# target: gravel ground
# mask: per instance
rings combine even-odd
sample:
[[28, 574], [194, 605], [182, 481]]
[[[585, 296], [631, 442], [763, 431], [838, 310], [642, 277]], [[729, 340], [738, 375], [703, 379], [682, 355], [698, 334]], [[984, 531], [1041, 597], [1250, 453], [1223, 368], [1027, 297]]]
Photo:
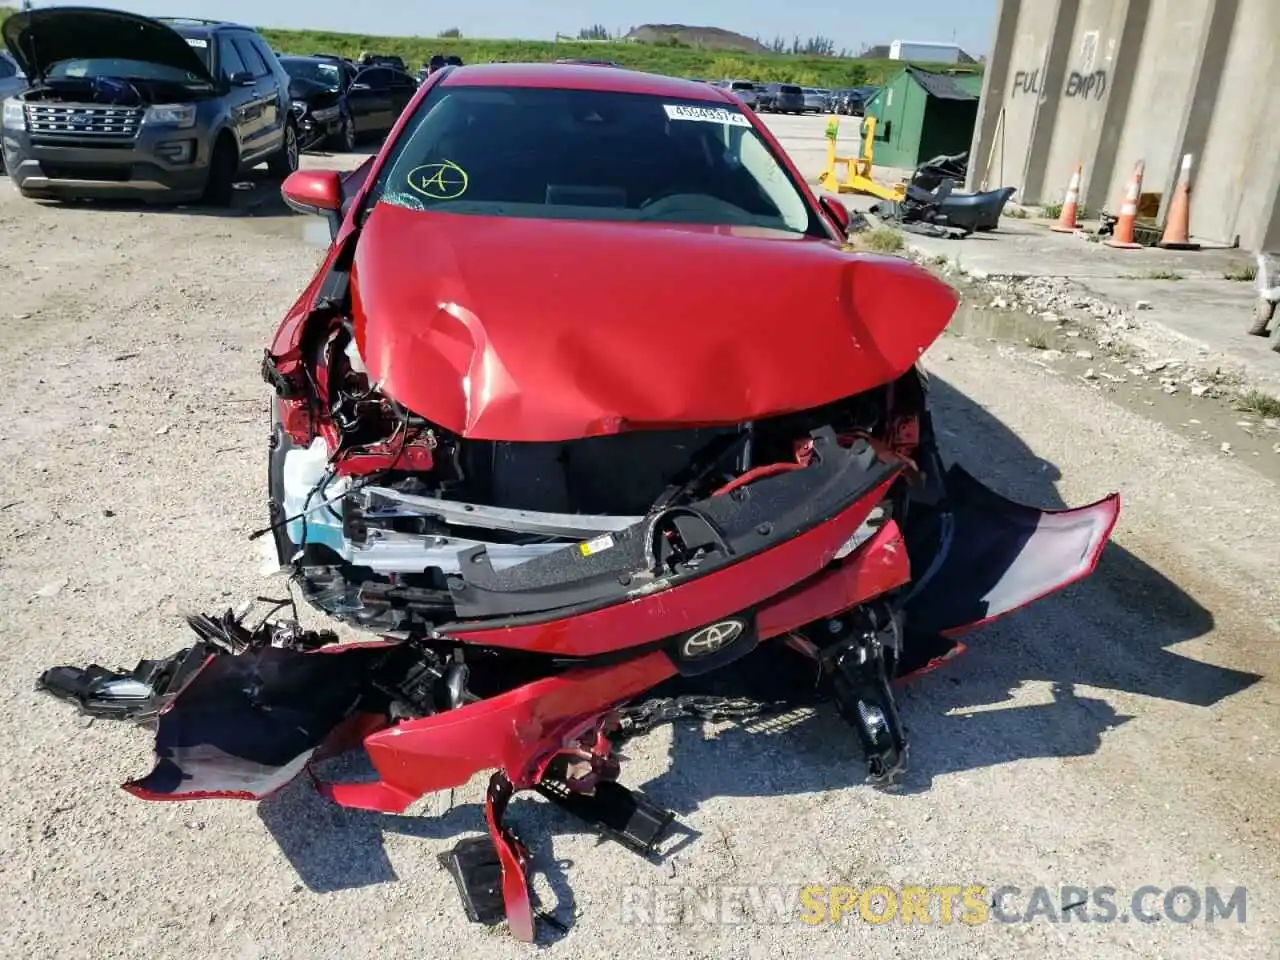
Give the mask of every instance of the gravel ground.
[[[848, 731], [826, 714], [760, 730], [714, 727], [661, 730], [631, 745], [623, 778], [681, 814], [690, 842], [660, 866], [594, 840], [539, 802], [519, 800], [511, 818], [534, 848], [547, 907], [571, 928], [550, 947], [559, 957], [858, 956], [1249, 958], [1278, 956], [1277, 660], [1279, 517], [1273, 486], [1242, 461], [1221, 458], [1084, 384], [1002, 356], [995, 343], [947, 336], [929, 356], [947, 452], [1004, 493], [1046, 506], [1081, 503], [1118, 488], [1125, 498], [1119, 529], [1095, 577], [976, 636], [966, 657], [905, 690], [901, 703], [913, 737], [913, 768], [903, 794], [889, 797], [855, 785], [860, 767]], [[151, 767], [148, 735], [127, 726], [87, 722], [31, 688], [35, 675], [53, 663], [131, 664], [185, 642], [182, 612], [221, 608], [281, 587], [259, 577], [260, 550], [246, 535], [263, 523], [267, 392], [257, 373], [265, 339], [322, 254], [302, 236], [316, 224], [281, 212], [267, 184], [245, 194], [242, 215], [37, 206], [0, 181], [0, 317], [10, 331], [0, 348], [10, 387], [0, 398], [0, 588], [7, 654], [0, 662], [0, 790], [0, 955], [36, 957], [520, 957], [528, 948], [464, 921], [454, 888], [434, 860], [457, 836], [481, 830], [478, 783], [393, 818], [336, 809], [299, 783], [268, 803], [143, 804], [115, 787]], [[695, 909], [641, 923], [623, 910], [677, 884], [701, 892], [746, 884], [1115, 886], [1122, 909], [1137, 886], [1248, 887], [1247, 922], [901, 924], [769, 922], [763, 907], [713, 923]]]

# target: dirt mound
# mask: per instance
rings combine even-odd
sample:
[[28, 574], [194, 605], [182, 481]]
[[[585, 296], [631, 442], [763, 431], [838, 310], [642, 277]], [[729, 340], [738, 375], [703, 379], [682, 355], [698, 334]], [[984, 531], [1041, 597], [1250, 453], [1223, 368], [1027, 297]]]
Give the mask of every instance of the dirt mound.
[[726, 50], [753, 53], [769, 53], [768, 48], [756, 40], [723, 28], [690, 26], [675, 24], [646, 24], [632, 29], [625, 39], [654, 44], [675, 41], [687, 46], [715, 50]]

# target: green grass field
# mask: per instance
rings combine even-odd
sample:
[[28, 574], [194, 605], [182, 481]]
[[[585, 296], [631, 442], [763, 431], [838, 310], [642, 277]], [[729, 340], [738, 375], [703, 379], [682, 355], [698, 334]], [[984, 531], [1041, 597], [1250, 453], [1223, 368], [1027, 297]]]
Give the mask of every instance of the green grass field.
[[[434, 52], [459, 55], [467, 64], [494, 61], [541, 62], [563, 57], [587, 57], [612, 60], [630, 68], [667, 75], [708, 79], [735, 78], [763, 81], [777, 81], [832, 88], [878, 84], [904, 65], [898, 61], [809, 56], [747, 54], [706, 50], [674, 45], [618, 42], [557, 42], [515, 39], [503, 40], [447, 39], [416, 37], [386, 37], [317, 31], [264, 28], [260, 31], [278, 53], [332, 53], [356, 58], [364, 51], [401, 56], [413, 71], [422, 66]], [[16, 10], [0, 6], [0, 23]], [[930, 64], [916, 64], [928, 70]]]
[[735, 78], [763, 81], [791, 82], [807, 86], [846, 87], [880, 83], [904, 65], [900, 61], [848, 59], [830, 57], [751, 54], [702, 50], [688, 47], [626, 42], [605, 43], [564, 41], [443, 39], [410, 37], [382, 37], [312, 31], [263, 29], [262, 33], [280, 53], [333, 53], [354, 58], [367, 51], [401, 56], [412, 69], [420, 68], [433, 53], [457, 54], [467, 63], [495, 61], [541, 62], [563, 57], [586, 57], [611, 60], [625, 67], [667, 75], [708, 79]]

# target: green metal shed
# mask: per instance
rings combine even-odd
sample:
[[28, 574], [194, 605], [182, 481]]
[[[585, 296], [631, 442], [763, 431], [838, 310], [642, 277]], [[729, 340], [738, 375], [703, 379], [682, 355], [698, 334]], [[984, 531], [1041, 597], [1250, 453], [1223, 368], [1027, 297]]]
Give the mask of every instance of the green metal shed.
[[920, 162], [941, 154], [956, 154], [970, 149], [983, 77], [978, 74], [952, 75], [928, 72], [909, 65], [888, 80], [866, 107], [866, 115], [877, 118], [874, 162], [880, 166], [914, 169]]

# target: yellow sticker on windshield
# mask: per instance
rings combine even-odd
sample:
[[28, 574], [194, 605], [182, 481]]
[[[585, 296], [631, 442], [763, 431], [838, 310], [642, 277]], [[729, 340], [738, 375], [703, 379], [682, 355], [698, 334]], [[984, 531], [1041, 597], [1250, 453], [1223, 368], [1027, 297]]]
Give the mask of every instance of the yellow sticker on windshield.
[[454, 199], [463, 195], [467, 189], [469, 181], [467, 174], [458, 164], [446, 160], [441, 162], [420, 166], [410, 171], [407, 177], [407, 183], [410, 189], [429, 198], [445, 200]]

